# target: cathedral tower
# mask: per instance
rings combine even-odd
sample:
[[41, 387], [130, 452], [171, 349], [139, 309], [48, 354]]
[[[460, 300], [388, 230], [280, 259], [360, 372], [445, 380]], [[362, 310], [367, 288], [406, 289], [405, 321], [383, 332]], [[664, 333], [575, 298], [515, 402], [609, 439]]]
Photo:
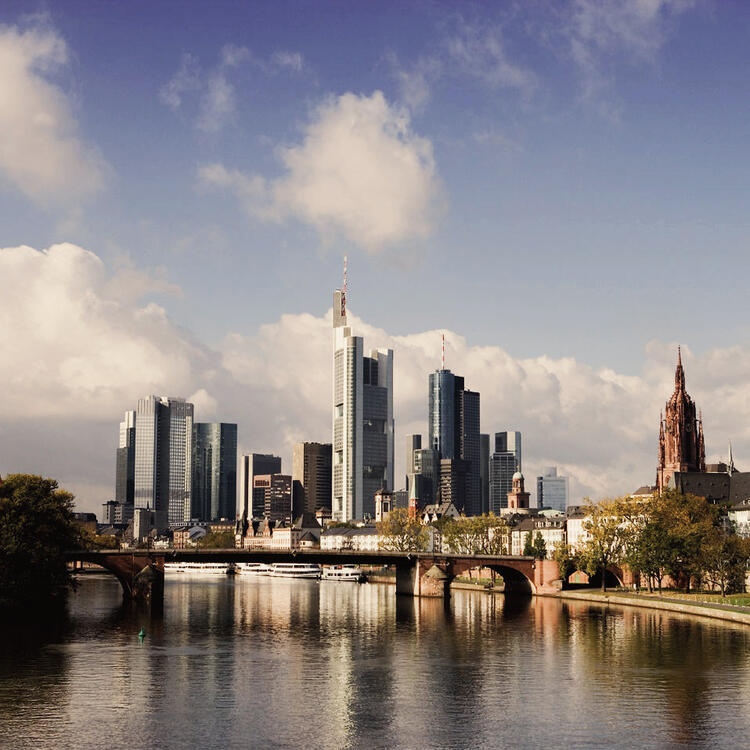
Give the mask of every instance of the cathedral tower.
[[678, 360], [675, 375], [675, 390], [666, 405], [664, 416], [660, 416], [659, 449], [659, 461], [657, 471], [657, 486], [660, 493], [668, 485], [670, 479], [675, 472], [705, 472], [705, 452], [702, 421], [702, 416], [696, 417], [696, 406], [685, 390], [685, 377], [681, 359], [681, 352], [678, 346]]

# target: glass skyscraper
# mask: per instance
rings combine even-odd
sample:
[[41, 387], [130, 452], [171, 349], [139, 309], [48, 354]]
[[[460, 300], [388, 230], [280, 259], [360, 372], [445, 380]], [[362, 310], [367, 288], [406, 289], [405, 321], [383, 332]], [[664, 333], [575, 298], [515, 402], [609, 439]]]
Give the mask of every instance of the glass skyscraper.
[[194, 427], [193, 452], [192, 510], [191, 517], [203, 520], [233, 519], [236, 507], [237, 451], [237, 425], [229, 423], [196, 423]]
[[569, 494], [569, 486], [568, 477], [562, 476], [558, 476], [557, 467], [544, 467], [542, 476], [537, 477], [537, 507], [553, 508], [564, 513], [567, 507]]
[[522, 471], [522, 442], [521, 433], [517, 431], [495, 432], [494, 439], [494, 450], [489, 460], [489, 498], [490, 510], [496, 514], [500, 513], [503, 508], [507, 508], [508, 502], [508, 495], [511, 491], [513, 474], [517, 471]]

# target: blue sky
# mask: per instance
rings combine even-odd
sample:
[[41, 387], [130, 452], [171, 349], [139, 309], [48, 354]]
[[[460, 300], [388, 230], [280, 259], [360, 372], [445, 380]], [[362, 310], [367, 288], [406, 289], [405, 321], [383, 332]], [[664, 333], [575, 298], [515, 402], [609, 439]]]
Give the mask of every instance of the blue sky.
[[[720, 353], [748, 345], [744, 278], [747, 268], [749, 6], [745, 3], [675, 0], [451, 3], [251, 2], [74, 2], [34, 5], [6, 0], [0, 11], [0, 85], [5, 80], [6, 154], [0, 153], [0, 247], [30, 246], [39, 251], [65, 241], [99, 256], [106, 276], [129, 288], [124, 317], [155, 303], [187, 342], [225, 357], [233, 335], [256, 345], [265, 325], [280, 326], [284, 316], [324, 316], [340, 278], [342, 255], [350, 256], [350, 306], [362, 320], [396, 338], [444, 329], [464, 338], [466, 351], [494, 346], [515, 360], [574, 360], [579, 367], [645, 380], [657, 363], [664, 378], [647, 407], [667, 398], [673, 346], [679, 340], [706, 367]], [[221, 416], [233, 418], [232, 385], [210, 390], [196, 373], [183, 387], [206, 389]], [[248, 449], [263, 441], [286, 447], [290, 431], [260, 428], [247, 418]], [[483, 410], [483, 430], [523, 428], [524, 412], [493, 413]], [[97, 417], [103, 424], [132, 404], [112, 400]], [[35, 142], [39, 111], [47, 100], [52, 124]], [[582, 477], [608, 465], [592, 460], [581, 473], [581, 488], [603, 487]], [[574, 464], [549, 445], [538, 461]], [[147, 383], [167, 390], [183, 381], [166, 378]], [[472, 365], [457, 360], [454, 370], [471, 370]], [[101, 471], [90, 484], [107, 485]], [[485, 388], [505, 388], [499, 379]]]

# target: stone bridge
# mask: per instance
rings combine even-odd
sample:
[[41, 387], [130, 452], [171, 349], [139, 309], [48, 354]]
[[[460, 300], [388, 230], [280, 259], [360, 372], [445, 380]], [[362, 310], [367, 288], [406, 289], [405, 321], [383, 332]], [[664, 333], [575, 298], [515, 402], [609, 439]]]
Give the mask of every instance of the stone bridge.
[[163, 600], [164, 562], [238, 563], [242, 562], [271, 563], [291, 562], [329, 565], [344, 564], [392, 566], [396, 569], [396, 594], [412, 596], [448, 597], [451, 580], [469, 570], [479, 567], [495, 570], [504, 579], [506, 592], [542, 595], [557, 593], [563, 586], [556, 561], [550, 560], [538, 560], [531, 557], [517, 556], [456, 555], [433, 553], [414, 553], [385, 551], [303, 550], [295, 551], [216, 549], [190, 550], [122, 550], [73, 551], [66, 554], [67, 561], [95, 563], [114, 574], [121, 583], [125, 598], [159, 602]]

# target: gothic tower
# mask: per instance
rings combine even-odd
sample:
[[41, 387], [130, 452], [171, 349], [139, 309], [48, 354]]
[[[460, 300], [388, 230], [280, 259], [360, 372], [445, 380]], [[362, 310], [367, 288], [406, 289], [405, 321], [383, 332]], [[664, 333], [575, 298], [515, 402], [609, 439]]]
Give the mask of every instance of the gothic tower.
[[664, 416], [660, 415], [659, 450], [659, 462], [657, 470], [657, 486], [660, 493], [668, 485], [670, 479], [675, 472], [705, 472], [705, 452], [702, 421], [702, 415], [696, 416], [696, 406], [685, 390], [685, 378], [681, 360], [681, 352], [678, 346], [678, 360], [675, 375], [675, 390], [666, 405]]

